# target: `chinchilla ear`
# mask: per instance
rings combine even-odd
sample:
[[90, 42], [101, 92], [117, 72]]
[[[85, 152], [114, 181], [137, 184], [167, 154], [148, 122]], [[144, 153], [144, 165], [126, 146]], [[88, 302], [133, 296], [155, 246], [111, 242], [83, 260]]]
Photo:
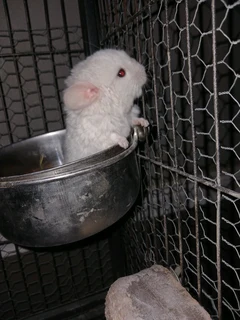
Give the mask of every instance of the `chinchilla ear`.
[[65, 107], [73, 110], [77, 110], [86, 107], [90, 106], [98, 97], [99, 95], [99, 88], [90, 83], [88, 83], [82, 82], [71, 86], [64, 91], [63, 97], [63, 101], [65, 105]]

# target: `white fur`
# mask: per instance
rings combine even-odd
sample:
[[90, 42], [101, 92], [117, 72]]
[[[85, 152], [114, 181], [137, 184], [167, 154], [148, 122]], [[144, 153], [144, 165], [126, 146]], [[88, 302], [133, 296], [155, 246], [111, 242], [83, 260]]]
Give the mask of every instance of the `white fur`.
[[[148, 126], [148, 121], [139, 117], [139, 107], [133, 104], [134, 99], [140, 97], [142, 93], [142, 87], [146, 82], [147, 79], [144, 67], [134, 59], [129, 57], [124, 51], [108, 49], [98, 51], [83, 61], [79, 63], [72, 69], [71, 74], [66, 80], [67, 89], [64, 94], [64, 102], [67, 113], [65, 151], [65, 156], [67, 162], [76, 160], [104, 150], [116, 144], [124, 148], [128, 148], [128, 142], [126, 138], [129, 136], [132, 125], [139, 124], [144, 126]], [[120, 69], [124, 69], [126, 73], [125, 77], [118, 77], [118, 73]], [[76, 90], [79, 85], [80, 91]], [[89, 91], [87, 88], [89, 84]]]

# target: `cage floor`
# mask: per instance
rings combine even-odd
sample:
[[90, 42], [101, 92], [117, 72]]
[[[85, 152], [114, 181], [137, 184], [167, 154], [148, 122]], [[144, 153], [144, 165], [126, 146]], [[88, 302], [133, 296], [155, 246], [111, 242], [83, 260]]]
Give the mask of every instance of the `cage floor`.
[[42, 312], [35, 316], [26, 318], [26, 320], [60, 320], [58, 319], [65, 320], [104, 320], [105, 318], [104, 314], [105, 304], [105, 300], [106, 292], [95, 295], [70, 304], [61, 306], [61, 307], [46, 311], [47, 312]]

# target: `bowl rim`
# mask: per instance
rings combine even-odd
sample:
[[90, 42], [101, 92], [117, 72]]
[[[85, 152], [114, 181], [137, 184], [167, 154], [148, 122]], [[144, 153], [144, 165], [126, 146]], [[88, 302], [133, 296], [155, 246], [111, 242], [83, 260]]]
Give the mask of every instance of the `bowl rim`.
[[[5, 176], [0, 177], [0, 189], [5, 188], [13, 187], [17, 185], [33, 184], [40, 183], [57, 180], [70, 177], [88, 172], [92, 170], [103, 168], [117, 162], [126, 157], [135, 150], [138, 144], [138, 133], [136, 128], [133, 128], [133, 130], [130, 141], [130, 144], [128, 148], [121, 151], [117, 154], [109, 157], [102, 161], [101, 161], [108, 152], [112, 149], [118, 148], [118, 146], [114, 146], [90, 156], [71, 162], [51, 168], [30, 173], [22, 174], [21, 175]], [[20, 144], [27, 141], [41, 137], [39, 136], [33, 137], [20, 142], [14, 143], [16, 144]], [[55, 134], [60, 131], [64, 133], [65, 129], [43, 134], [46, 135]], [[14, 144], [3, 148], [5, 149], [14, 145]]]

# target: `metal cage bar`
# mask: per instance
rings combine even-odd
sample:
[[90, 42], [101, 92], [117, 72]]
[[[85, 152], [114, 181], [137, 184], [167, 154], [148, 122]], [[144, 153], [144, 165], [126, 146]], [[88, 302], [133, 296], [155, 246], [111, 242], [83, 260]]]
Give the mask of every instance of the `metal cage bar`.
[[[169, 82], [170, 97], [171, 113], [171, 128], [173, 136], [174, 163], [173, 166], [178, 169], [178, 158], [176, 142], [176, 134], [175, 113], [173, 97], [173, 85], [172, 80], [171, 63], [170, 46], [169, 31], [168, 10], [168, 2], [169, 1], [165, 0], [165, 7], [166, 27], [167, 49], [168, 64]], [[180, 207], [179, 200], [179, 177], [177, 171], [175, 176], [176, 180], [176, 184], [177, 188], [176, 192], [177, 202], [177, 207], [178, 225], [179, 247], [179, 254], [181, 273], [181, 281], [183, 281], [184, 273], [184, 265], [183, 252], [182, 233], [182, 229], [181, 216], [179, 208]]]
[[[220, 141], [219, 134], [218, 99], [217, 73], [216, 43], [216, 20], [215, 13], [216, 9], [215, 4], [215, 0], [213, 0], [211, 9], [212, 13], [212, 39], [213, 61], [213, 91], [214, 107], [215, 129], [216, 153], [216, 181], [219, 186], [221, 186], [220, 167]], [[216, 229], [217, 261], [217, 273], [218, 295], [218, 318], [221, 320], [222, 318], [222, 286], [221, 263], [221, 191], [217, 189], [217, 205], [216, 216], [217, 214], [216, 222], [217, 224]]]
[[[189, 93], [191, 113], [191, 119], [192, 141], [193, 163], [193, 169], [194, 177], [197, 177], [197, 169], [196, 148], [196, 144], [195, 139], [196, 141], [195, 124], [194, 112], [193, 93], [192, 75], [191, 60], [191, 50], [190, 41], [189, 18], [189, 4], [187, 0], [185, 2], [186, 21], [187, 43], [188, 70], [189, 82]], [[197, 194], [198, 187], [198, 183], [195, 179], [194, 184], [194, 198], [195, 220], [195, 229], [196, 237], [197, 269], [197, 276], [198, 294], [198, 298], [200, 302], [201, 300], [201, 259], [200, 236], [199, 216], [198, 199], [198, 192]]]

